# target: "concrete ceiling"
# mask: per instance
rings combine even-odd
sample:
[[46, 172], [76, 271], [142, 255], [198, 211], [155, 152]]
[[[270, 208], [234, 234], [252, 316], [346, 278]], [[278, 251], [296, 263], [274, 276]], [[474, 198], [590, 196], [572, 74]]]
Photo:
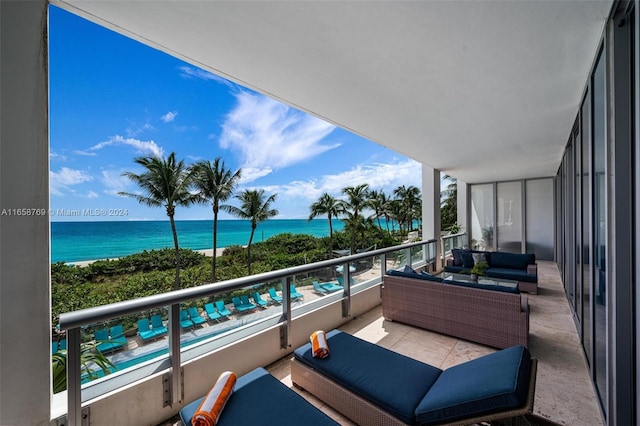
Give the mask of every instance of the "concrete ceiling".
[[612, 1], [329, 1], [124, 1], [56, 0], [51, 3], [219, 75], [301, 109], [469, 183], [555, 175], [576, 116]]

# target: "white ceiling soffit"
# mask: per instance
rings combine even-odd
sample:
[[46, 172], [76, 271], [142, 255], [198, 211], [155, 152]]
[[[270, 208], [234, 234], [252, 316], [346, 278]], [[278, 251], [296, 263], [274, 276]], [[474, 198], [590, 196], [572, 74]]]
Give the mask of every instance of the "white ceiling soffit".
[[53, 3], [128, 36], [308, 112], [469, 183], [555, 175], [581, 100], [612, 1], [299, 1], [113, 1], [65, 0]]

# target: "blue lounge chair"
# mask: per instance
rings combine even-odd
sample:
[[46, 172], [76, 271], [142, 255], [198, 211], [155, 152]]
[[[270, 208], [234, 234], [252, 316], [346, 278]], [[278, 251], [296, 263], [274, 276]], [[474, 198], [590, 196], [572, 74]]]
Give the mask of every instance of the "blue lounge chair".
[[168, 334], [168, 329], [164, 325], [162, 319], [162, 315], [158, 314], [151, 317], [152, 332], [153, 330], [155, 337], [159, 337]]
[[189, 329], [195, 326], [193, 322], [188, 316], [187, 311], [181, 309], [180, 314], [180, 323], [182, 328], [185, 329]]
[[315, 292], [321, 295], [326, 295], [329, 291], [321, 286], [317, 281], [313, 281], [313, 285], [314, 289]]
[[52, 346], [52, 354], [54, 354], [59, 351], [59, 346], [58, 341], [52, 341], [51, 348]]
[[268, 303], [266, 300], [262, 299], [261, 295], [257, 292], [254, 292], [252, 295], [252, 299], [253, 299], [255, 303], [261, 307], [265, 307], [269, 304]]
[[188, 308], [188, 313], [189, 317], [195, 326], [198, 326], [203, 324], [207, 321], [199, 315], [197, 308], [193, 307], [189, 307], [191, 308]]
[[320, 284], [320, 286], [329, 292], [334, 292], [344, 290], [344, 287], [331, 282], [326, 282], [328, 283], [324, 283]]
[[216, 310], [213, 304], [212, 303], [208, 303], [204, 305], [205, 312], [206, 312], [209, 319], [214, 321], [218, 321], [222, 319], [222, 317]]
[[66, 339], [61, 339], [59, 342], [59, 346], [58, 350], [66, 350], [67, 348]]
[[255, 305], [248, 306], [241, 301], [240, 297], [232, 297], [232, 302], [234, 306], [234, 307], [238, 313], [245, 313], [250, 311], [254, 309]]
[[294, 300], [298, 299], [302, 299], [304, 296], [303, 294], [298, 292], [293, 284], [291, 284], [290, 287], [291, 299]]
[[221, 316], [226, 318], [231, 316], [233, 314], [226, 307], [223, 300], [219, 300], [215, 302], [216, 309], [217, 307], [218, 312]]
[[118, 325], [111, 327], [109, 332], [110, 336], [111, 350], [118, 350], [124, 348], [129, 344], [126, 338], [122, 324], [118, 324]]
[[94, 339], [97, 344], [96, 349], [101, 352], [108, 352], [112, 350], [112, 345], [109, 341], [109, 337], [107, 329], [99, 329], [94, 332]]
[[249, 298], [250, 297], [246, 295], [242, 295], [240, 298], [243, 305], [251, 308], [252, 309], [257, 309], [258, 307], [258, 305], [256, 305], [250, 302]]
[[283, 299], [281, 296], [277, 295], [275, 288], [269, 288], [268, 290], [269, 296], [274, 303], [278, 303], [278, 304], [282, 303]]
[[158, 336], [151, 330], [149, 320], [145, 318], [137, 321], [138, 329], [138, 334], [143, 342], [154, 339]]

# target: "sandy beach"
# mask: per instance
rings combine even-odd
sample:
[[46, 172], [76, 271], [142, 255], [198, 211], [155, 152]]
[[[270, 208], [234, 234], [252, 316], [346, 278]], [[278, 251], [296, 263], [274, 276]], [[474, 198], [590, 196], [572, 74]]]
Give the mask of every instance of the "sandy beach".
[[[110, 259], [99, 259], [83, 261], [71, 262], [67, 262], [67, 264], [77, 266], [83, 267], [87, 266], [92, 263], [99, 260], [117, 260], [117, 258], [112, 258]], [[212, 257], [214, 250], [212, 249], [205, 249], [201, 250], [194, 250], [203, 254], [208, 257]], [[216, 257], [220, 256], [224, 253], [225, 247], [216, 249]]]

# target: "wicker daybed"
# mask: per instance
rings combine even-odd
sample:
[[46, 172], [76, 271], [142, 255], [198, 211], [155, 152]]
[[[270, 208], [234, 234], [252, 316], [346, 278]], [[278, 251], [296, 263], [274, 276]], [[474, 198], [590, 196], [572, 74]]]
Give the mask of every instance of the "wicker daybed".
[[400, 322], [455, 337], [499, 348], [504, 348], [515, 345], [528, 346], [529, 324], [529, 308], [527, 296], [517, 293], [505, 292], [444, 283], [402, 276], [385, 275], [382, 292], [383, 317], [387, 320]]

